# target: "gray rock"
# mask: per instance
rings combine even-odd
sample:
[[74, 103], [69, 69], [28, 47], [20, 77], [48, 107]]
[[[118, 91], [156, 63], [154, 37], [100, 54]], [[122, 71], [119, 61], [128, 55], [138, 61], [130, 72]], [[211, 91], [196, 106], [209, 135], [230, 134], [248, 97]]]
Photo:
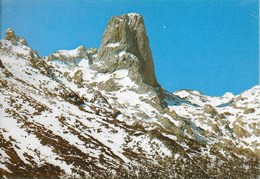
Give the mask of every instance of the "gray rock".
[[98, 49], [94, 48], [89, 48], [88, 50], [87, 48], [87, 53], [89, 60], [90, 64], [92, 64], [97, 55], [98, 51]]
[[147, 36], [143, 19], [140, 15], [131, 13], [133, 14], [126, 14], [116, 17], [111, 18], [107, 27], [103, 35], [101, 45], [96, 59], [93, 64], [92, 68], [98, 71], [103, 73], [108, 72], [113, 72], [120, 69], [129, 69], [129, 75], [132, 79], [138, 83], [144, 82], [149, 85], [153, 87], [158, 86], [158, 85], [154, 71], [154, 67], [153, 60], [149, 45], [149, 41]]
[[79, 84], [81, 84], [83, 81], [83, 74], [81, 70], [77, 70], [74, 74], [73, 79], [74, 83]]
[[113, 80], [112, 78], [108, 80], [100, 83], [99, 82], [98, 87], [100, 90], [104, 90], [108, 92], [116, 91], [120, 90], [121, 86], [115, 83], [114, 78]]
[[205, 113], [211, 114], [210, 115], [211, 117], [215, 117], [213, 116], [217, 115], [217, 113], [216, 109], [209, 104], [206, 104], [203, 109]]

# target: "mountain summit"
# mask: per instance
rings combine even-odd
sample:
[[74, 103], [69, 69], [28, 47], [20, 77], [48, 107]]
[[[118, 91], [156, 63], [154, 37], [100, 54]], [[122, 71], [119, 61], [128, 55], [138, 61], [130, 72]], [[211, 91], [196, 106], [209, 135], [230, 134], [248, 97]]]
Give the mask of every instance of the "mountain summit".
[[182, 90], [171, 93], [161, 88], [155, 77], [152, 57], [142, 17], [134, 13], [112, 17], [106, 29], [99, 49], [80, 46], [73, 50], [60, 50], [46, 57], [41, 57], [10, 29], [7, 30], [5, 39], [0, 41], [0, 178], [59, 178], [63, 179], [78, 178], [216, 178], [259, 178], [260, 144], [260, 100], [260, 86], [258, 85], [238, 95], [228, 93], [220, 97], [207, 96], [197, 91], [187, 90]]
[[20, 37], [16, 36], [14, 32], [11, 28], [8, 28], [6, 31], [5, 38], [3, 39], [8, 40], [14, 43], [19, 41], [21, 43], [24, 45], [27, 45], [27, 43], [25, 39]]
[[142, 81], [153, 87], [158, 85], [155, 74], [153, 60], [151, 52], [149, 45], [149, 41], [147, 36], [143, 19], [141, 15], [134, 13], [126, 14], [120, 16], [112, 17], [109, 22], [103, 35], [101, 44], [98, 52], [98, 56], [96, 59], [99, 63], [94, 67], [100, 72], [113, 72], [117, 70], [124, 69], [129, 69], [129, 76], [135, 81]]

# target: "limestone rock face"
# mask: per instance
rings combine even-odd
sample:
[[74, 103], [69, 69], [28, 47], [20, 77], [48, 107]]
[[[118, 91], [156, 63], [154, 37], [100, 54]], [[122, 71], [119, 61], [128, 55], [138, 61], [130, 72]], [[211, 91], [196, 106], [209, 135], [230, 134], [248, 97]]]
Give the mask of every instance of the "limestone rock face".
[[129, 69], [129, 76], [134, 80], [138, 82], [144, 82], [149, 85], [153, 87], [158, 85], [154, 71], [154, 67], [153, 60], [149, 45], [149, 41], [147, 36], [143, 19], [139, 14], [131, 13], [111, 18], [107, 27], [103, 35], [101, 44], [96, 61], [93, 65], [94, 69], [100, 72], [113, 72], [120, 69]]

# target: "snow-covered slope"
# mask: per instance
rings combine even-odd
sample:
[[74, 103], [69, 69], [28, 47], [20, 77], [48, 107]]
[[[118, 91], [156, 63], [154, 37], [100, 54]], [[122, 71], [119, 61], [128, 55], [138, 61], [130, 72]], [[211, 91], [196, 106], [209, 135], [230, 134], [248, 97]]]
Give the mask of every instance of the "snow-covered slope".
[[[0, 177], [5, 178], [77, 178], [82, 177], [91, 178], [160, 178], [254, 178], [258, 176], [259, 151], [260, 86], [256, 86], [237, 96], [227, 93], [222, 97], [209, 97], [195, 91], [185, 90], [178, 91], [172, 94], [162, 89], [155, 79], [147, 80], [144, 72], [140, 71], [140, 62], [134, 51], [113, 51], [121, 61], [123, 56], [126, 64], [101, 72], [95, 68], [102, 62], [98, 60], [102, 55], [107, 64], [112, 55], [98, 54], [97, 49], [88, 49], [82, 46], [72, 50], [61, 50], [47, 57], [42, 58], [9, 30], [8, 39], [0, 41], [0, 145]], [[137, 14], [128, 14], [115, 19], [130, 19], [133, 24], [140, 19]], [[121, 48], [122, 40], [116, 45], [103, 42], [109, 48]], [[101, 47], [107, 54], [106, 47]], [[137, 74], [132, 75], [133, 71]]]
[[222, 139], [226, 139], [232, 141], [236, 141], [237, 145], [244, 148], [248, 148], [256, 152], [259, 152], [260, 142], [260, 121], [260, 86], [258, 85], [248, 90], [237, 96], [232, 95], [231, 93], [227, 93], [221, 97], [214, 97], [206, 96], [196, 91], [192, 91], [184, 90], [175, 92], [174, 95], [178, 96], [182, 99], [187, 100], [191, 103], [184, 103], [181, 105], [169, 105], [169, 108], [175, 111], [179, 115], [188, 119], [198, 126], [199, 126], [206, 131], [220, 137]]

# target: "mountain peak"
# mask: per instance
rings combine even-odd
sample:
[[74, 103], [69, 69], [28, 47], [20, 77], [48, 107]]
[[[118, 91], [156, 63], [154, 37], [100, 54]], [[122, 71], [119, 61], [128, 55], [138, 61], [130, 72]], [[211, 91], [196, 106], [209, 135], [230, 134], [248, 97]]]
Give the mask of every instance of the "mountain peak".
[[27, 45], [27, 43], [25, 39], [21, 37], [18, 37], [13, 30], [14, 29], [9, 28], [6, 30], [5, 37], [4, 39], [7, 40], [11, 41], [13, 43], [18, 43], [16, 42], [23, 44], [23, 45]]
[[129, 69], [129, 77], [138, 83], [143, 82], [153, 87], [158, 86], [158, 85], [154, 71], [154, 67], [153, 60], [149, 44], [149, 41], [147, 36], [143, 19], [141, 15], [134, 13], [120, 15], [118, 16], [112, 17], [109, 22], [103, 35], [102, 40], [96, 61], [96, 62], [92, 67], [100, 72], [113, 72], [117, 70], [124, 69]]
[[10, 28], [9, 27], [6, 31], [5, 38], [5, 40], [11, 40], [15, 38], [15, 34], [13, 30]]
[[0, 177], [5, 178], [139, 178], [259, 178], [260, 144], [259, 122], [260, 110], [260, 86], [258, 85], [238, 95], [227, 93], [221, 97], [207, 96], [198, 91], [188, 90], [179, 90], [172, 94], [163, 89], [158, 85], [154, 74], [153, 61], [142, 17], [134, 13], [111, 18], [103, 37], [100, 49], [88, 48], [81, 46], [73, 50], [60, 50], [49, 56], [41, 58], [33, 49], [22, 44], [12, 29], [7, 30], [6, 40], [0, 40], [0, 114], [1, 118], [0, 127]]

